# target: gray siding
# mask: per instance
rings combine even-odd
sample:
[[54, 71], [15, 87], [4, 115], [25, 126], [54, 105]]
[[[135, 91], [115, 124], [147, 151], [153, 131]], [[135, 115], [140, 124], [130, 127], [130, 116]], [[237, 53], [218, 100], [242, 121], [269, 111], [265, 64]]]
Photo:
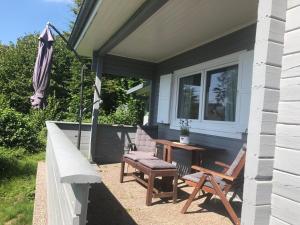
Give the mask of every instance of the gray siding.
[[[97, 129], [96, 148], [93, 160], [94, 161], [101, 164], [110, 163], [115, 163], [119, 162], [129, 142], [134, 142], [136, 127], [111, 125], [104, 125], [100, 124]], [[239, 140], [194, 133], [191, 133], [191, 140], [192, 142], [216, 148], [217, 149], [205, 153], [205, 157], [210, 159], [206, 165], [211, 166], [210, 162], [214, 160], [220, 160], [230, 164], [236, 155], [242, 144], [246, 142], [246, 136]], [[174, 161], [176, 161], [181, 169], [181, 172], [186, 174], [190, 169], [192, 160], [191, 159], [192, 156], [190, 152], [179, 150], [174, 151]], [[74, 123], [66, 123], [62, 122], [57, 124], [71, 141], [75, 146], [77, 141], [77, 131], [78, 125]], [[164, 125], [160, 124], [158, 127], [158, 138], [164, 138], [172, 140], [179, 140], [179, 131], [170, 129], [168, 125]], [[81, 151], [86, 157], [88, 155], [91, 125], [85, 123], [82, 128]], [[158, 153], [160, 158], [162, 157], [162, 149], [159, 149]]]
[[226, 55], [243, 50], [249, 50], [254, 48], [256, 27], [256, 23], [247, 27], [218, 39], [206, 44], [166, 60], [158, 64], [157, 71], [158, 74], [165, 74], [170, 73], [176, 70], [214, 59]]
[[94, 161], [100, 163], [115, 163], [120, 162], [121, 158], [124, 153], [125, 148], [129, 142], [134, 142], [135, 133], [136, 131], [136, 127], [124, 126], [98, 125], [97, 131], [96, 152], [95, 151]]
[[103, 58], [103, 73], [106, 74], [135, 77], [147, 79], [152, 79], [155, 71], [156, 65], [155, 63], [152, 63], [139, 60], [131, 59], [123, 57], [111, 55], [105, 55]]
[[288, 5], [286, 19], [285, 39], [284, 46], [284, 52], [281, 77], [280, 82], [280, 98], [278, 112], [278, 117], [276, 131], [276, 145], [274, 166], [273, 175], [273, 180], [272, 199], [270, 224], [289, 224], [293, 225], [300, 224], [300, 166], [299, 162], [300, 158], [300, 122], [299, 118], [300, 112], [300, 46], [300, 1], [293, 1], [289, 0]]
[[[215, 149], [205, 153], [205, 158], [209, 158], [209, 162], [204, 162], [210, 165], [210, 161], [217, 160], [227, 163], [231, 164], [240, 149], [243, 144], [247, 142], [246, 134], [242, 139], [234, 139], [222, 137], [208, 135], [196, 133], [190, 133], [190, 141], [193, 143], [208, 146]], [[180, 132], [179, 130], [174, 130], [169, 128], [169, 125], [160, 124], [158, 127], [158, 134], [159, 138], [163, 138], [171, 140], [179, 140]], [[186, 155], [191, 153], [188, 152], [184, 152], [180, 153]]]
[[[95, 155], [93, 157], [93, 161], [101, 164], [108, 163], [115, 163], [119, 162], [123, 154], [125, 149], [129, 142], [134, 142], [135, 135], [136, 131], [136, 127], [128, 126], [106, 125], [98, 124], [97, 130], [96, 143]], [[56, 123], [59, 127], [73, 144], [76, 145], [77, 141], [77, 134], [78, 124], [75, 123], [61, 122]], [[89, 146], [91, 131], [91, 124], [84, 124], [82, 127], [82, 132], [81, 147], [80, 151], [87, 157], [88, 156]]]

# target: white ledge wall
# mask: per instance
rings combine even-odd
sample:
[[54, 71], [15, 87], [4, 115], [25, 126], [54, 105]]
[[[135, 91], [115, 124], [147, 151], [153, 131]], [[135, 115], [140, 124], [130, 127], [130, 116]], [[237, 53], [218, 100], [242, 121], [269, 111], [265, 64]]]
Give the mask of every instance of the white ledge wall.
[[46, 122], [48, 132], [47, 143], [46, 161], [47, 167], [47, 201], [48, 221], [48, 225], [56, 225], [60, 224], [65, 225], [82, 225], [86, 224], [86, 216], [87, 212], [89, 188], [91, 183], [99, 183], [100, 179], [99, 175], [84, 156], [77, 149], [64, 133], [54, 122]]
[[288, 5], [286, 15], [286, 23], [283, 60], [280, 87], [280, 96], [276, 134], [276, 145], [273, 178], [272, 204], [271, 207], [272, 215], [270, 220], [270, 224], [283, 225], [296, 225], [300, 224], [300, 150], [300, 0], [288, 0]]
[[277, 116], [279, 96], [280, 93], [279, 88], [281, 71], [284, 36], [286, 9], [286, 0], [260, 0], [258, 7], [258, 16], [254, 55], [253, 72], [251, 94], [251, 98], [248, 133], [246, 165], [245, 170], [244, 197], [241, 223], [244, 225], [268, 225], [271, 211], [271, 202], [272, 180], [275, 145]]

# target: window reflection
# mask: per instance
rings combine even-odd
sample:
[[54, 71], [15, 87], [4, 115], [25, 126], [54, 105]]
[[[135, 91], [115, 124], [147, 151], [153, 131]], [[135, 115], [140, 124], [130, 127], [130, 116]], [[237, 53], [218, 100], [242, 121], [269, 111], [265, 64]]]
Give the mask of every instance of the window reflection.
[[214, 70], [207, 72], [206, 86], [205, 105], [205, 109], [204, 118], [205, 120], [228, 121], [235, 121], [236, 101], [237, 89], [238, 67], [237, 65], [228, 67]]
[[188, 76], [186, 77], [180, 78], [179, 83], [179, 88], [178, 107], [177, 116], [178, 118], [191, 119], [198, 119], [199, 115], [200, 92], [201, 84], [201, 74], [197, 74], [195, 75]]

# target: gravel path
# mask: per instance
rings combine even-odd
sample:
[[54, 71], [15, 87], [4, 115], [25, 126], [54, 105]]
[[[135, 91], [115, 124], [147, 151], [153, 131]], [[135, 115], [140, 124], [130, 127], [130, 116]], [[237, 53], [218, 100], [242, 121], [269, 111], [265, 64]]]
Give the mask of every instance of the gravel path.
[[[133, 181], [131, 177], [125, 177], [125, 181], [122, 185], [119, 182], [120, 164], [110, 164], [101, 166], [99, 170], [103, 183], [101, 184], [93, 185], [90, 194], [90, 202], [88, 216], [89, 225], [133, 225], [137, 224], [144, 225], [215, 225], [232, 225], [224, 208], [219, 199], [215, 198], [207, 205], [201, 204], [203, 200], [197, 200], [193, 202], [189, 209], [187, 214], [181, 214], [180, 211], [188, 197], [188, 193], [191, 193], [192, 189], [180, 181], [179, 189], [179, 201], [176, 205], [169, 202], [165, 202], [160, 199], [153, 199], [153, 205], [148, 208], [145, 204], [146, 189], [135, 181]], [[240, 209], [240, 203], [236, 202], [235, 206]]]

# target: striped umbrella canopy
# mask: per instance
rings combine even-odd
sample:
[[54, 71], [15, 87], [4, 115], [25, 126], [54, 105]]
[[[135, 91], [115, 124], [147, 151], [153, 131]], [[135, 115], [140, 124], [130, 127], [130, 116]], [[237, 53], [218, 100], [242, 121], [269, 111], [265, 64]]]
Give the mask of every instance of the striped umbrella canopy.
[[46, 104], [46, 92], [49, 85], [50, 75], [50, 71], [52, 62], [53, 50], [53, 45], [54, 39], [48, 24], [39, 37], [38, 52], [35, 64], [33, 75], [33, 80], [34, 95], [30, 97], [31, 103], [33, 108], [40, 109], [45, 108]]

